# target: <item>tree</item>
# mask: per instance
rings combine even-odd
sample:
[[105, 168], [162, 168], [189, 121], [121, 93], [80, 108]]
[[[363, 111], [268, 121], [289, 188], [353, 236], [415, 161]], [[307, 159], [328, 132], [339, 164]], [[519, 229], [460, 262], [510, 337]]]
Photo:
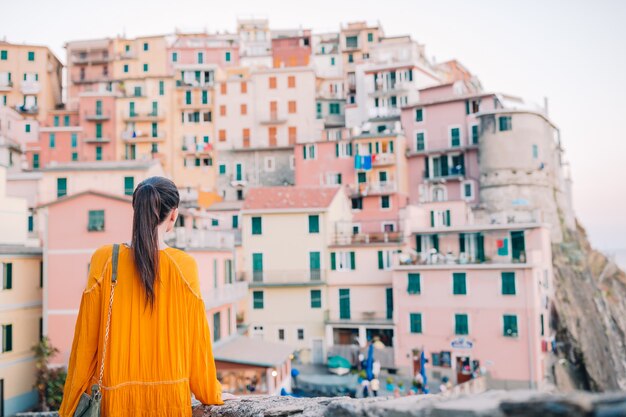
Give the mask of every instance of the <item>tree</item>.
[[43, 337], [33, 348], [36, 360], [36, 383], [35, 388], [37, 389], [39, 398], [39, 411], [58, 410], [62, 401], [63, 389], [67, 373], [65, 368], [61, 367], [50, 367], [49, 362], [51, 357], [57, 354], [60, 351], [52, 345], [47, 337]]

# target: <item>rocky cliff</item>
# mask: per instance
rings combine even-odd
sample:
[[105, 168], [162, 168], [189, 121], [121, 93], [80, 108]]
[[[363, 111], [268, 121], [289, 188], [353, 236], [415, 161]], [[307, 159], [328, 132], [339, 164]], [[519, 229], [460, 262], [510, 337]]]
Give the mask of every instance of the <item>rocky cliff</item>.
[[597, 391], [626, 390], [626, 274], [602, 254], [591, 247], [583, 228], [579, 224], [574, 231], [564, 226], [563, 241], [553, 245], [555, 300], [552, 317], [552, 324], [557, 330], [557, 346], [561, 360], [556, 362], [554, 371], [557, 387], [564, 390], [572, 388], [589, 389]]

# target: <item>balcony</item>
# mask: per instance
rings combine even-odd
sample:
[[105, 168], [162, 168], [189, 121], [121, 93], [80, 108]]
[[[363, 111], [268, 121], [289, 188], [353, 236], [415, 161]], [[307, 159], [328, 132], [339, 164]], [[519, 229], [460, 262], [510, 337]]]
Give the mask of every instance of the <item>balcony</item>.
[[137, 56], [137, 54], [133, 51], [124, 51], [119, 54], [119, 58], [122, 60], [131, 59], [135, 59]]
[[103, 143], [105, 144], [110, 142], [112, 140], [108, 137], [92, 138], [87, 137], [89, 138], [82, 139], [84, 143], [93, 144], [98, 144]]
[[159, 131], [154, 135], [148, 132], [137, 130], [133, 131], [123, 131], [121, 134], [121, 138], [125, 141], [130, 143], [151, 142], [162, 142], [165, 138], [165, 132]]
[[366, 233], [346, 234], [338, 233], [334, 235], [332, 245], [341, 246], [366, 245], [370, 244], [374, 245], [384, 243], [399, 243], [403, 242], [403, 234], [399, 231], [395, 231], [391, 232], [372, 232]]
[[395, 181], [392, 178], [390, 181], [382, 182], [378, 182], [364, 183], [358, 184], [357, 188], [352, 191], [356, 195], [366, 196], [371, 195], [378, 195], [391, 194], [397, 192], [397, 186]]
[[39, 93], [41, 89], [40, 83], [37, 81], [23, 81], [21, 84], [20, 89], [22, 94], [29, 95], [34, 95]]
[[270, 115], [262, 116], [260, 122], [260, 123], [265, 125], [272, 124], [282, 124], [286, 122], [287, 120], [286, 116], [277, 112], [273, 111], [268, 114]]
[[395, 165], [396, 161], [396, 155], [392, 153], [378, 153], [380, 154], [376, 154], [372, 161], [372, 165], [375, 166], [382, 166]]
[[8, 80], [1, 80], [0, 83], [0, 91], [10, 91], [13, 87], [13, 82]]
[[231, 174], [230, 177], [230, 185], [233, 187], [244, 187], [248, 185], [249, 181], [249, 175], [247, 174], [239, 175], [235, 174]]
[[102, 53], [100, 54], [87, 54], [82, 56], [80, 55], [76, 55], [72, 56], [72, 64], [76, 65], [99, 64], [104, 64], [113, 60], [107, 55], [109, 54]]
[[345, 117], [344, 115], [332, 114], [328, 114], [324, 119], [324, 127], [326, 128], [341, 127], [345, 126]]
[[85, 116], [85, 120], [90, 121], [104, 121], [109, 120], [111, 116], [110, 112], [97, 112], [95, 113], [86, 113]]
[[204, 229], [196, 229], [181, 227], [176, 227], [166, 238], [167, 243], [175, 247], [183, 249], [233, 249], [235, 242], [235, 234], [231, 231], [220, 231]]
[[375, 86], [374, 92], [372, 92], [370, 96], [377, 97], [388, 95], [393, 95], [400, 94], [407, 91], [412, 87], [411, 82], [407, 82], [393, 81], [385, 83], [380, 78]]
[[320, 286], [326, 284], [326, 270], [316, 269], [318, 270], [306, 270], [276, 270], [248, 271], [240, 273], [239, 279], [249, 282], [249, 288], [262, 287], [302, 286]]
[[335, 324], [344, 323], [374, 325], [378, 324], [387, 325], [392, 325], [393, 322], [392, 318], [388, 317], [386, 310], [373, 310], [375, 309], [359, 311], [350, 310], [349, 314], [349, 318], [342, 318], [339, 310], [332, 309], [330, 310], [325, 310], [324, 314], [325, 316], [324, 321], [327, 323], [331, 323]]
[[186, 154], [191, 155], [211, 155], [213, 152], [213, 146], [210, 144], [202, 142], [198, 143], [195, 143], [192, 141], [186, 142], [181, 146], [181, 151]]
[[380, 107], [376, 108], [371, 108], [369, 111], [369, 117], [372, 119], [392, 119], [399, 118], [401, 113], [401, 109], [396, 107]]
[[15, 107], [16, 111], [17, 111], [23, 114], [36, 114], [40, 111], [39, 110], [38, 106], [34, 105], [29, 106], [23, 105], [16, 105]]
[[226, 284], [220, 287], [211, 289], [203, 292], [202, 296], [207, 310], [228, 304], [235, 303], [242, 300], [248, 296], [248, 283], [244, 282], [233, 282], [235, 283]]
[[108, 75], [107, 76], [93, 77], [85, 78], [87, 77], [72, 78], [71, 82], [74, 84], [87, 84], [92, 83], [107, 82], [111, 82], [112, 80]]
[[158, 121], [163, 120], [165, 116], [163, 111], [158, 111], [156, 112], [152, 111], [147, 112], [142, 112], [136, 113], [138, 112], [128, 113], [124, 114], [123, 119], [129, 121], [139, 121], [137, 122], [145, 121], [149, 122], [154, 121]]
[[462, 165], [455, 167], [450, 167], [447, 173], [443, 173], [440, 171], [431, 173], [427, 171], [423, 173], [425, 181], [438, 182], [444, 182], [447, 180], [463, 180], [465, 177], [465, 167]]

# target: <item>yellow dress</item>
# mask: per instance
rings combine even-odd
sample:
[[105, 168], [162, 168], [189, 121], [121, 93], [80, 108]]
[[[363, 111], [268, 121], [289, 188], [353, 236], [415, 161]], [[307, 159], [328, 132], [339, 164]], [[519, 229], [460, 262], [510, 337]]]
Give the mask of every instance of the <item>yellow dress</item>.
[[[159, 252], [160, 278], [155, 283], [155, 302], [152, 309], [146, 301], [145, 294], [133, 262], [131, 249], [121, 244], [119, 256], [118, 275], [114, 298], [103, 382], [102, 415], [109, 417], [136, 416], [191, 416], [191, 391], [203, 404], [223, 404], [221, 397], [221, 386], [217, 378], [204, 304], [200, 294], [197, 264], [192, 257], [177, 249], [167, 248]], [[112, 245], [99, 248], [92, 256], [87, 287], [83, 294], [75, 331], [62, 404], [59, 413], [61, 417], [72, 417], [83, 391], [91, 394], [91, 387], [98, 380], [111, 286], [111, 267]]]

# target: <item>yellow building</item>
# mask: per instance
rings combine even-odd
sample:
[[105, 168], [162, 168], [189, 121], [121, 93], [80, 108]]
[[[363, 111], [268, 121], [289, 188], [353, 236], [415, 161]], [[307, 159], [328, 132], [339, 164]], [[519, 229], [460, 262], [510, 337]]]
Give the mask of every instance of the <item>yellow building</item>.
[[0, 105], [5, 105], [14, 108], [24, 116], [40, 120], [45, 120], [49, 111], [54, 110], [56, 106], [62, 102], [62, 64], [49, 48], [43, 46], [16, 44], [0, 41]]
[[12, 415], [18, 412], [27, 410], [37, 404], [37, 393], [34, 389], [35, 381], [35, 361], [32, 349], [38, 342], [42, 333], [41, 319], [42, 315], [42, 253], [39, 247], [28, 246], [27, 230], [28, 214], [26, 200], [15, 198], [7, 198], [5, 193], [6, 183], [5, 168], [0, 166], [0, 247], [0, 415]]
[[269, 341], [286, 343], [299, 351], [299, 359], [305, 362], [323, 363], [325, 359], [324, 346], [324, 311], [327, 307], [326, 295], [327, 275], [331, 261], [328, 248], [336, 234], [335, 225], [343, 223], [348, 224], [351, 217], [349, 202], [342, 188], [290, 187], [251, 188], [244, 203], [242, 213], [242, 257], [240, 266], [244, 278], [249, 284], [251, 304], [247, 319], [252, 336], [259, 337]]

